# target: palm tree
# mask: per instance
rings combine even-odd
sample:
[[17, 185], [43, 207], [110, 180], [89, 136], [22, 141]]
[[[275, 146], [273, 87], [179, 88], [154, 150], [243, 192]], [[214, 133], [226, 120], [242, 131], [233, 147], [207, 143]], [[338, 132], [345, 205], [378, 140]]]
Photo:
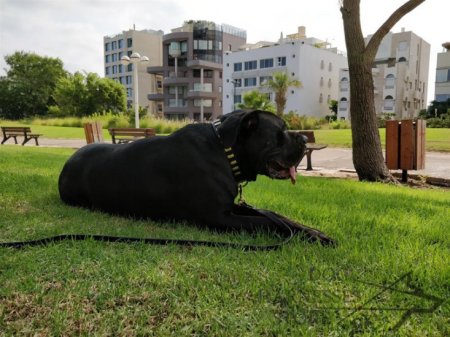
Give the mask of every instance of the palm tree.
[[285, 109], [287, 98], [287, 91], [289, 87], [293, 87], [300, 88], [303, 84], [298, 80], [289, 76], [287, 72], [283, 72], [274, 72], [272, 79], [267, 80], [263, 85], [268, 88], [275, 93], [276, 112], [279, 117], [282, 117]]
[[237, 107], [241, 109], [245, 109], [262, 110], [267, 111], [274, 112], [274, 107], [267, 94], [260, 92], [256, 90], [254, 90], [244, 93], [242, 98], [243, 102], [238, 104]]

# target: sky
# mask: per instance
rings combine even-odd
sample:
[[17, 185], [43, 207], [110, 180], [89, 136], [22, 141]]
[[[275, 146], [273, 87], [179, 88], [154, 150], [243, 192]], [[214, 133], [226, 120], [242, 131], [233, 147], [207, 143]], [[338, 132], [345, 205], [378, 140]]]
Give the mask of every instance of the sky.
[[[168, 34], [172, 28], [180, 27], [186, 20], [205, 20], [232, 25], [246, 30], [248, 43], [260, 41], [277, 41], [281, 32], [285, 35], [297, 32], [297, 26], [306, 26], [306, 36], [322, 39], [345, 51], [345, 43], [341, 13], [339, 9], [340, 0], [252, 0], [83, 0], [0, 0], [0, 76], [7, 74], [4, 57], [17, 51], [35, 52], [40, 55], [60, 58], [63, 62], [65, 69], [71, 72], [80, 71], [95, 72], [103, 77], [103, 36], [118, 34], [135, 26], [137, 30], [148, 29], [161, 30]], [[433, 99], [437, 53], [443, 50], [441, 44], [450, 40], [449, 0], [427, 0], [406, 16], [393, 28], [391, 32], [399, 32], [404, 27], [406, 31], [412, 31], [431, 44], [429, 88], [428, 93], [429, 100]], [[407, 0], [361, 0], [361, 22], [364, 35], [373, 34], [394, 10], [403, 4]]]

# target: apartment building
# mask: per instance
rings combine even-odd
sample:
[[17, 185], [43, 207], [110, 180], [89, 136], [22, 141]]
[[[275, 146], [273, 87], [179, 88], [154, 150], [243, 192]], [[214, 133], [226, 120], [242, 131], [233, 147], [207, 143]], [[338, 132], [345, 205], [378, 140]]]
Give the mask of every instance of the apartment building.
[[329, 105], [330, 100], [337, 100], [339, 93], [339, 69], [348, 67], [347, 58], [335, 48], [331, 48], [329, 43], [313, 37], [307, 37], [305, 27], [300, 26], [297, 33], [287, 35], [286, 39], [281, 36], [278, 42], [266, 42], [262, 41], [255, 44], [247, 44], [241, 47], [239, 51], [233, 52], [225, 51], [224, 60], [224, 88], [223, 93], [224, 113], [234, 110], [237, 104], [242, 101], [242, 97], [246, 92], [254, 90], [265, 92], [273, 102], [275, 95], [262, 85], [270, 78], [275, 71], [285, 71], [292, 77], [302, 82], [302, 88], [289, 88], [287, 96], [286, 112], [292, 111], [301, 115], [324, 117], [330, 114]]
[[[388, 33], [381, 43], [375, 58], [372, 70], [374, 84], [375, 104], [376, 114], [392, 113], [397, 119], [404, 119], [417, 117], [421, 109], [426, 109], [427, 103], [428, 79], [430, 52], [430, 45], [424, 40], [412, 32], [403, 30], [398, 33]], [[340, 87], [338, 109], [338, 119], [349, 119], [351, 106], [349, 87], [349, 78], [348, 68], [342, 68], [340, 72]], [[366, 39], [366, 43], [370, 40], [370, 35]]]
[[[149, 113], [156, 114], [158, 111], [158, 106], [155, 102], [147, 100], [147, 93], [156, 90], [154, 87], [156, 80], [155, 76], [146, 72], [147, 66], [162, 64], [162, 40], [163, 32], [151, 30], [139, 30], [132, 29], [113, 36], [106, 36], [103, 38], [104, 46], [104, 61], [105, 77], [111, 78], [119, 82], [125, 87], [127, 94], [127, 106], [131, 108], [134, 104], [134, 96], [133, 92], [137, 81], [138, 87], [138, 92], [139, 106], [146, 109]], [[147, 56], [149, 61], [142, 64], [138, 64], [137, 79], [134, 77], [133, 64], [123, 65], [120, 61], [123, 56], [131, 56], [135, 51], [142, 56]]]
[[162, 115], [169, 119], [182, 119], [186, 118], [201, 121], [214, 119], [222, 114], [222, 89], [223, 55], [224, 51], [231, 51], [246, 43], [246, 31], [226, 24], [218, 24], [208, 21], [195, 21], [191, 20], [184, 23], [181, 27], [172, 29], [170, 33], [163, 36], [162, 41], [162, 64], [153, 66], [149, 66], [147, 70], [149, 74], [160, 76], [160, 79], [155, 78], [156, 83], [148, 95], [148, 99], [160, 106]]
[[450, 41], [442, 44], [444, 51], [440, 53], [438, 53], [437, 58], [436, 76], [435, 91], [435, 100], [441, 102], [445, 102], [450, 99]]

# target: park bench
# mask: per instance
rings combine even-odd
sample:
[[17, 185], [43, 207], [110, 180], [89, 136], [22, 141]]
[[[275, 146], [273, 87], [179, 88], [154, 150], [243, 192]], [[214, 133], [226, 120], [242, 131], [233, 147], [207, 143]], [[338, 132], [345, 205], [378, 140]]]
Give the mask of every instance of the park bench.
[[313, 151], [318, 150], [320, 150], [325, 148], [328, 146], [325, 144], [316, 144], [315, 142], [315, 138], [314, 131], [296, 131], [300, 134], [304, 135], [307, 139], [306, 149], [305, 154], [307, 158], [307, 166], [306, 170], [308, 171], [312, 170], [312, 161], [311, 156]]
[[154, 129], [150, 128], [109, 128], [109, 132], [112, 138], [112, 143], [115, 144], [127, 143], [134, 140], [142, 138], [150, 138], [156, 134]]
[[32, 139], [34, 139], [37, 147], [39, 145], [38, 140], [39, 136], [41, 136], [41, 134], [33, 134], [31, 131], [30, 127], [1, 127], [1, 128], [3, 135], [3, 139], [1, 143], [2, 144], [4, 144], [8, 139], [13, 138], [15, 142], [15, 144], [18, 144], [17, 139], [18, 135], [19, 136], [25, 137], [21, 145], [25, 145], [26, 143]]

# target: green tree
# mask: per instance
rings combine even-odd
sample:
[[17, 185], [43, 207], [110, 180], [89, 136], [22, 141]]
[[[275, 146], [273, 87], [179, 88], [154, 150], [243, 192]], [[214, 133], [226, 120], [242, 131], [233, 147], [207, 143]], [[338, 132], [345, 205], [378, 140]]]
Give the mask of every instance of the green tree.
[[9, 118], [16, 119], [37, 115], [45, 115], [48, 111], [48, 105], [53, 104], [53, 91], [59, 79], [67, 76], [67, 72], [63, 68], [63, 63], [60, 59], [40, 56], [34, 53], [16, 52], [14, 54], [5, 56], [5, 61], [9, 67], [6, 78], [1, 80], [1, 114]]
[[330, 100], [329, 103], [329, 109], [331, 113], [331, 114], [326, 116], [326, 118], [328, 121], [333, 120], [331, 121], [336, 121], [337, 119], [338, 105], [338, 101], [336, 100]]
[[405, 15], [425, 1], [426, 0], [409, 0], [392, 13], [386, 21], [380, 26], [367, 43], [364, 39], [360, 17], [360, 0], [341, 0], [341, 6], [340, 10], [342, 15], [347, 51], [350, 80], [350, 95], [351, 107], [350, 111], [352, 135], [353, 163], [360, 180], [377, 181], [392, 181], [393, 178], [386, 166], [383, 156], [376, 118], [374, 98], [374, 87], [372, 75], [372, 68], [377, 51], [382, 40], [397, 22]]
[[289, 87], [293, 87], [300, 88], [303, 84], [298, 80], [289, 76], [287, 72], [274, 72], [272, 79], [267, 80], [263, 85], [268, 88], [275, 93], [276, 112], [279, 117], [283, 117], [284, 112], [287, 100], [287, 92]]
[[61, 115], [71, 115], [80, 117], [90, 115], [97, 112], [109, 111], [115, 113], [126, 111], [126, 94], [122, 85], [114, 80], [107, 78], [100, 78], [97, 74], [93, 73], [83, 74], [77, 71], [75, 74], [62, 79], [57, 83], [54, 94], [56, 104]]
[[256, 90], [254, 90], [244, 93], [242, 98], [243, 102], [238, 104], [238, 108], [243, 109], [248, 109], [261, 110], [273, 112], [275, 111], [275, 109], [267, 94], [266, 93], [262, 93]]
[[427, 118], [434, 117], [439, 117], [444, 114], [446, 114], [450, 112], [450, 99], [446, 100], [448, 101], [442, 101], [444, 102], [434, 100], [431, 103], [428, 107], [426, 115]]

